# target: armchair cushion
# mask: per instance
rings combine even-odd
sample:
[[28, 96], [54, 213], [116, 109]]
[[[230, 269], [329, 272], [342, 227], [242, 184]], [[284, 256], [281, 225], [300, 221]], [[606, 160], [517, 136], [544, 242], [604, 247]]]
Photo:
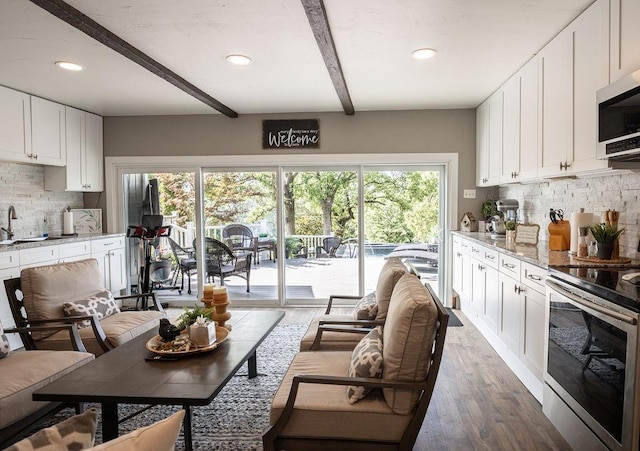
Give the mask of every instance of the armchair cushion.
[[365, 296], [358, 301], [355, 306], [353, 312], [353, 319], [358, 320], [375, 320], [377, 315], [378, 309], [378, 305], [376, 301], [375, 292], [373, 292]]
[[387, 316], [387, 312], [389, 307], [389, 303], [395, 286], [402, 276], [408, 273], [407, 267], [402, 262], [399, 258], [389, 258], [386, 261], [381, 270], [378, 280], [375, 294], [378, 307], [378, 310], [376, 318], [378, 320], [385, 320]]
[[5, 451], [54, 451], [67, 450], [72, 451], [86, 449], [92, 447], [94, 443], [97, 424], [97, 410], [93, 408], [87, 410], [81, 414], [73, 416], [53, 426], [43, 429], [11, 446]]
[[[63, 304], [63, 309], [66, 316], [95, 316], [100, 320], [117, 313], [121, 312], [111, 292], [107, 290], [102, 290], [85, 299], [74, 301], [68, 301]], [[78, 323], [78, 327], [87, 327], [91, 325], [90, 320], [85, 320]]]
[[32, 350], [11, 353], [8, 357], [0, 361], [0, 374], [2, 383], [0, 383], [0, 428], [4, 428], [29, 415], [48, 403], [32, 401], [32, 394], [35, 390], [44, 386], [63, 375], [68, 373], [94, 359], [94, 354], [72, 351], [44, 351]]
[[[104, 289], [101, 272], [95, 259], [86, 259], [75, 262], [70, 262], [24, 269], [21, 272], [21, 287], [24, 298], [24, 306], [30, 321], [64, 317], [62, 303], [72, 300], [84, 299]], [[33, 339], [38, 340], [54, 332], [33, 332]]]
[[[384, 366], [382, 379], [388, 380], [414, 382], [426, 379], [429, 369], [432, 347], [438, 324], [438, 312], [434, 300], [427, 289], [416, 276], [407, 273], [397, 283], [391, 297], [388, 314], [383, 333], [383, 340], [385, 344], [383, 351]], [[385, 399], [393, 411], [400, 414], [408, 415], [418, 401], [420, 392], [416, 391], [384, 388], [383, 391]]]
[[[321, 349], [335, 351], [347, 351], [352, 352], [354, 348], [365, 334], [345, 333], [328, 331], [323, 333], [322, 338], [322, 345]], [[314, 343], [319, 326], [320, 321], [348, 321], [354, 319], [349, 315], [330, 314], [316, 317], [312, 320], [300, 343], [300, 351], [309, 351]]]
[[[301, 384], [296, 399], [294, 411], [282, 432], [282, 436], [329, 438], [342, 438], [385, 441], [399, 440], [411, 420], [411, 416], [394, 414], [379, 390], [373, 392], [355, 404], [350, 404], [345, 395], [345, 385]], [[297, 353], [273, 398], [270, 414], [270, 424], [274, 424], [283, 411], [289, 395], [294, 375], [303, 374], [334, 376], [347, 374], [352, 351], [311, 351]]]
[[5, 333], [4, 334], [4, 329], [1, 323], [0, 324], [0, 359], [2, 359], [8, 356], [11, 350], [10, 344]]
[[[382, 378], [383, 356], [383, 336], [382, 327], [378, 326], [372, 330], [365, 336], [361, 340], [356, 346], [353, 351], [349, 367], [348, 377]], [[352, 404], [364, 398], [372, 390], [361, 386], [347, 386], [347, 394], [349, 403]]]

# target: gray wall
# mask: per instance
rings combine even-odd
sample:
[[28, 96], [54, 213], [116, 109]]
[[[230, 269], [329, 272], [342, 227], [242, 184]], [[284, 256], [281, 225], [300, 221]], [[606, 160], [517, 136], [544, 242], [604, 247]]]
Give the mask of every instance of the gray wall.
[[[244, 155], [295, 154], [313, 153], [317, 154], [398, 153], [459, 153], [459, 189], [458, 212], [471, 211], [478, 212], [484, 197], [481, 189], [477, 199], [462, 199], [463, 189], [475, 188], [475, 109], [458, 110], [431, 110], [375, 112], [358, 112], [353, 116], [347, 116], [341, 113], [324, 113], [261, 115], [247, 115], [234, 119], [219, 115], [104, 117], [104, 156]], [[300, 119], [317, 118], [320, 122], [320, 149], [286, 150], [274, 149], [262, 150], [262, 119]], [[262, 163], [258, 157], [255, 164]]]

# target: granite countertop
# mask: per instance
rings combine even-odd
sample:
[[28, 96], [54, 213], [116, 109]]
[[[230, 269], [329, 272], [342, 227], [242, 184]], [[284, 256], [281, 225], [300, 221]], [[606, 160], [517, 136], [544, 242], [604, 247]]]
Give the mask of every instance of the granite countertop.
[[123, 233], [105, 233], [101, 234], [88, 235], [74, 236], [70, 236], [50, 237], [45, 240], [38, 241], [16, 242], [14, 244], [0, 245], [0, 252], [5, 252], [39, 247], [71, 243], [112, 237], [122, 237], [126, 235]]
[[[477, 242], [487, 247], [494, 247], [501, 252], [522, 260], [544, 268], [555, 267], [580, 267], [613, 266], [610, 264], [600, 264], [592, 262], [575, 260], [567, 251], [553, 251], [548, 249], [548, 242], [544, 241], [539, 241], [537, 245], [509, 244], [508, 245], [505, 238], [493, 239], [489, 233], [452, 231], [452, 234]], [[628, 266], [640, 264], [638, 260], [633, 260]], [[618, 266], [627, 266], [628, 265], [617, 265]]]

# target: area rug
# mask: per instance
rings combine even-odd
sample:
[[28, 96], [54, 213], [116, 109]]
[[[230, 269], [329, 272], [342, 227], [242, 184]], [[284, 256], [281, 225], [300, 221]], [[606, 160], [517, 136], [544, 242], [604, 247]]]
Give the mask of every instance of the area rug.
[[[306, 325], [278, 325], [257, 349], [258, 377], [248, 380], [246, 364], [229, 382], [209, 406], [192, 407], [192, 427], [194, 450], [262, 450], [262, 433], [268, 426], [268, 417], [271, 400], [291, 361], [299, 348], [299, 342], [307, 327]], [[121, 435], [164, 418], [181, 408], [178, 406], [155, 406], [119, 425]], [[119, 418], [123, 418], [140, 409], [140, 406], [126, 404], [119, 407]], [[65, 409], [50, 420], [45, 426], [52, 425], [74, 414], [73, 409]], [[184, 450], [184, 441], [181, 433], [176, 444], [176, 450]], [[95, 443], [102, 443], [101, 431], [99, 426]], [[89, 403], [87, 407], [97, 407], [99, 412], [99, 405]]]

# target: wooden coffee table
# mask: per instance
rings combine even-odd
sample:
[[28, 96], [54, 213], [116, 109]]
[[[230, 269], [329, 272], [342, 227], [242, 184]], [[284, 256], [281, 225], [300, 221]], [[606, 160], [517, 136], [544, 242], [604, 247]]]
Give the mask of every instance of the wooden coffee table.
[[248, 378], [257, 376], [256, 349], [285, 315], [280, 311], [233, 311], [230, 322], [233, 327], [228, 339], [213, 351], [184, 357], [174, 361], [149, 361], [144, 359], [151, 354], [145, 347], [146, 342], [158, 333], [156, 329], [152, 330], [114, 349], [33, 393], [33, 400], [40, 401], [101, 402], [103, 442], [118, 437], [118, 404], [182, 405], [186, 412], [183, 425], [185, 449], [192, 450], [191, 417], [191, 406], [209, 405], [244, 363], [248, 362]]

